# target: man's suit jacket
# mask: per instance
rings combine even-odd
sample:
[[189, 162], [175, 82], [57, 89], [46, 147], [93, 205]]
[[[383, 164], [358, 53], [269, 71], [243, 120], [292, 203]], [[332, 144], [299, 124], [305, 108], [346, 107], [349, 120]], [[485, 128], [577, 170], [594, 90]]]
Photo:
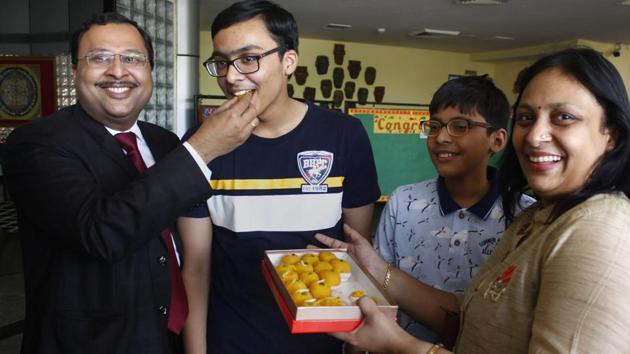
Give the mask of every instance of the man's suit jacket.
[[138, 173], [113, 136], [99, 123], [91, 118], [80, 106], [76, 105], [16, 129], [8, 139], [4, 165], [6, 182], [17, 207], [23, 248], [26, 298], [26, 318], [23, 342], [23, 353], [108, 353], [169, 353], [171, 344], [167, 328], [167, 309], [170, 294], [168, 252], [159, 232], [173, 223], [177, 216], [189, 207], [208, 198], [210, 193], [208, 182], [193, 159], [173, 133], [152, 124], [137, 122], [157, 162], [143, 174]]

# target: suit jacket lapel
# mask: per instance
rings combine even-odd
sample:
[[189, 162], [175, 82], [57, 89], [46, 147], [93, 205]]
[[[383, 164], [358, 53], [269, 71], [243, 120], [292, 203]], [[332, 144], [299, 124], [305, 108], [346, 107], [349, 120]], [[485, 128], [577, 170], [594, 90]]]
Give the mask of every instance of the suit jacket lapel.
[[110, 157], [113, 161], [128, 173], [129, 175], [134, 176], [138, 173], [130, 159], [125, 155], [121, 147], [114, 137], [110, 134], [102, 124], [91, 117], [77, 104], [75, 108], [77, 111], [78, 121], [81, 127], [93, 138], [97, 145], [101, 147], [105, 154]]
[[[109, 156], [113, 161], [123, 169], [131, 176], [136, 176], [138, 173], [131, 160], [126, 156], [121, 147], [114, 137], [109, 133], [103, 125], [92, 118], [77, 104], [76, 106], [79, 123], [95, 141], [97, 145], [101, 147], [105, 154]], [[143, 135], [156, 161], [168, 152], [166, 149], [159, 144], [159, 139], [152, 133], [153, 129], [143, 129], [144, 122], [138, 121], [139, 125]], [[164, 248], [167, 249], [164, 238], [160, 237], [161, 242]]]
[[[166, 144], [161, 143], [162, 137], [159, 136], [160, 131], [156, 129], [152, 129], [148, 124], [142, 121], [138, 121], [138, 126], [142, 133], [143, 137], [153, 156], [156, 162], [169, 152]], [[164, 243], [168, 241], [161, 237], [160, 238], [166, 250], [169, 247]], [[170, 232], [176, 228], [172, 225], [168, 226]]]
[[147, 145], [151, 151], [156, 162], [168, 152], [168, 151], [164, 145], [160, 143], [160, 137], [155, 134], [156, 130], [148, 128], [145, 122], [138, 121], [138, 126], [140, 129]]

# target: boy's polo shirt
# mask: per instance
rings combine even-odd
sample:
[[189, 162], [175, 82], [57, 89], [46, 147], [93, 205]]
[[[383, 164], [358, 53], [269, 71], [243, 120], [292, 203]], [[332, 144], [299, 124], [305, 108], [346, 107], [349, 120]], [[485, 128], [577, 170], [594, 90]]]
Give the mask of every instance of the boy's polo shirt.
[[[423, 282], [436, 288], [455, 293], [463, 293], [479, 267], [493, 251], [505, 230], [505, 224], [499, 189], [498, 179], [494, 178], [497, 170], [489, 168], [490, 188], [484, 197], [474, 205], [468, 208], [462, 208], [457, 204], [448, 191], [442, 177], [399, 187], [392, 194], [383, 211], [377, 230], [374, 245], [384, 259]], [[433, 333], [402, 313], [399, 317], [400, 324], [411, 333], [424, 340], [440, 340]], [[522, 201], [523, 206], [531, 204], [534, 200], [525, 196]]]

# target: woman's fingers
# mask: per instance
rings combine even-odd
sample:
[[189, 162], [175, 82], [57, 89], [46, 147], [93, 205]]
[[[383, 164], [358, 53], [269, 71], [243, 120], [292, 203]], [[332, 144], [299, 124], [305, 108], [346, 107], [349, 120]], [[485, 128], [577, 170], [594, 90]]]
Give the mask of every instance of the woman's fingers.
[[318, 232], [315, 236], [315, 237], [318, 241], [327, 246], [330, 248], [348, 248], [348, 244], [344, 242], [327, 236], [319, 233]]
[[376, 305], [376, 304], [373, 299], [368, 296], [362, 296], [357, 302], [362, 312], [366, 317], [366, 318], [370, 318], [380, 311]]

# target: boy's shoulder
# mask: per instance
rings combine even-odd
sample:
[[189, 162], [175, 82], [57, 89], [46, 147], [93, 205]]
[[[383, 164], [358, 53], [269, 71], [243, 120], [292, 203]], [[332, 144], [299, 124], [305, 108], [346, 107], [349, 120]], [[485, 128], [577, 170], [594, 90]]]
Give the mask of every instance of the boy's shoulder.
[[432, 178], [419, 182], [398, 186], [391, 194], [390, 199], [395, 199], [404, 196], [406, 200], [410, 196], [423, 196], [428, 195], [437, 194], [437, 178]]

